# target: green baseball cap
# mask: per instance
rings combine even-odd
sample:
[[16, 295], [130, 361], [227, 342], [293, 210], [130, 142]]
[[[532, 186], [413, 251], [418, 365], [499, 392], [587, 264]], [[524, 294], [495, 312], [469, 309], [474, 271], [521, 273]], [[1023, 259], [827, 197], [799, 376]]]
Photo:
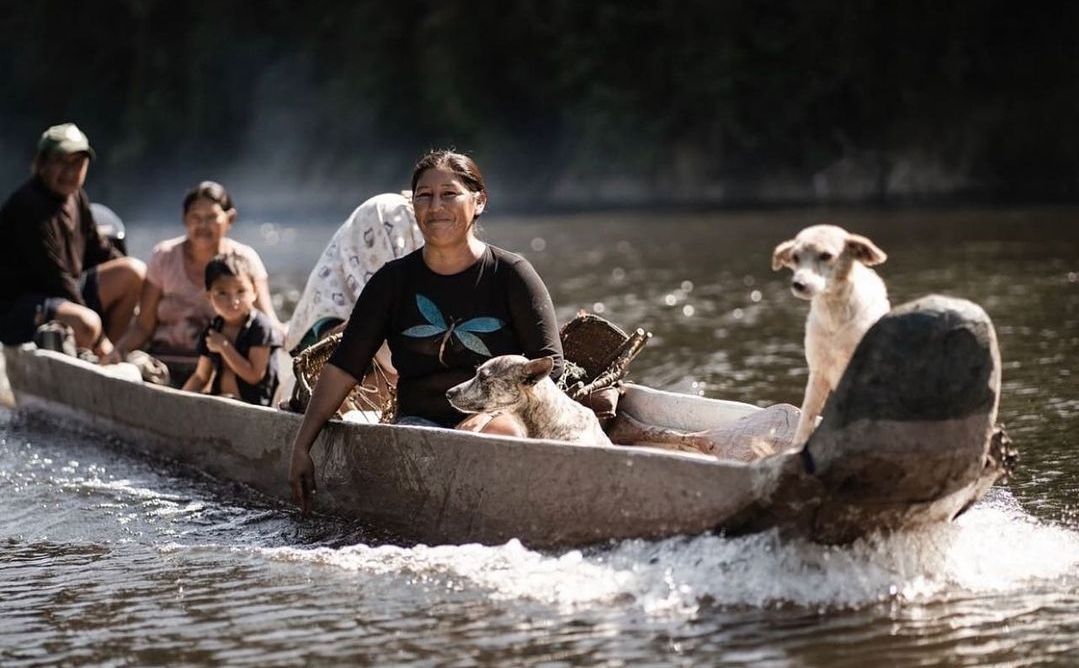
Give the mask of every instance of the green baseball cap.
[[97, 156], [91, 147], [87, 136], [73, 123], [64, 123], [49, 127], [42, 135], [37, 147], [39, 154], [61, 153], [66, 154], [85, 152], [93, 159]]

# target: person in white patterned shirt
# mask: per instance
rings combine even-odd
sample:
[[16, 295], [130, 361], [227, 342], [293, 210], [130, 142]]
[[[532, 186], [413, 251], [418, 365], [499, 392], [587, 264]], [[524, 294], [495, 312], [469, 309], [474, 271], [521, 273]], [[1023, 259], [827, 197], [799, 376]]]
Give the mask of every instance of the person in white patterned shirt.
[[285, 347], [293, 356], [319, 340], [347, 320], [362, 289], [372, 275], [388, 261], [405, 255], [422, 246], [423, 239], [418, 228], [410, 199], [403, 194], [385, 193], [370, 198], [359, 205], [333, 235], [310, 274], [289, 322]]

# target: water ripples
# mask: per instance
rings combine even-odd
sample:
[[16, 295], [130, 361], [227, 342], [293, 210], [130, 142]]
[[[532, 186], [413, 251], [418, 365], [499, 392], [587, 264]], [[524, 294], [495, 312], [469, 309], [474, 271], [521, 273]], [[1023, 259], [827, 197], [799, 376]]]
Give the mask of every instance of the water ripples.
[[[513, 541], [501, 546], [403, 546], [361, 524], [323, 518], [299, 520], [292, 506], [149, 456], [136, 446], [16, 421], [0, 410], [0, 665], [7, 666], [289, 665], [540, 666], [1070, 665], [1079, 657], [1079, 481], [1079, 453], [1072, 443], [1079, 416], [1070, 363], [1079, 344], [1079, 294], [1072, 279], [1077, 242], [1064, 238], [1045, 242], [1028, 215], [987, 222], [980, 212], [958, 228], [913, 212], [845, 212], [846, 225], [871, 235], [891, 256], [881, 269], [896, 303], [930, 292], [957, 294], [980, 302], [996, 322], [1004, 365], [1001, 417], [1022, 455], [1016, 475], [952, 525], [834, 548], [787, 541], [769, 533], [737, 538], [711, 535], [618, 543], [587, 550], [533, 551]], [[630, 377], [654, 386], [757, 403], [799, 403], [806, 376], [802, 346], [806, 304], [790, 295], [786, 276], [767, 265], [772, 247], [821, 212], [755, 212], [674, 219], [651, 216], [594, 216], [489, 224], [491, 241], [526, 254], [548, 282], [562, 322], [580, 308], [598, 310], [622, 327], [647, 329], [655, 335], [630, 368]], [[295, 293], [332, 228], [295, 237], [296, 247], [266, 254], [275, 287]]]

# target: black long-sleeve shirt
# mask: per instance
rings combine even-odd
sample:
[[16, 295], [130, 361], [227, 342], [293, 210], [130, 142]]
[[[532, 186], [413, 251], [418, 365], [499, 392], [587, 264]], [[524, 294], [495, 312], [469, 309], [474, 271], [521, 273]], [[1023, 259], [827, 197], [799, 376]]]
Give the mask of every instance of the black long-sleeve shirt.
[[421, 416], [451, 427], [465, 417], [447, 402], [445, 390], [472, 377], [478, 364], [500, 354], [520, 354], [533, 359], [550, 355], [556, 359], [551, 376], [558, 379], [563, 367], [562, 348], [550, 294], [531, 264], [519, 255], [488, 245], [481, 258], [472, 266], [456, 275], [439, 275], [429, 269], [423, 261], [421, 249], [384, 265], [365, 285], [352, 312], [341, 341], [329, 362], [361, 380], [374, 354], [384, 340], [388, 342], [399, 378], [397, 388], [398, 415]]
[[75, 303], [84, 304], [78, 285], [79, 276], [87, 269], [123, 255], [109, 240], [99, 234], [91, 212], [89, 199], [84, 189], [66, 197], [59, 196], [49, 190], [39, 178], [34, 176], [13, 193], [0, 209], [0, 277], [0, 308], [25, 294], [39, 294], [50, 297], [62, 297]]

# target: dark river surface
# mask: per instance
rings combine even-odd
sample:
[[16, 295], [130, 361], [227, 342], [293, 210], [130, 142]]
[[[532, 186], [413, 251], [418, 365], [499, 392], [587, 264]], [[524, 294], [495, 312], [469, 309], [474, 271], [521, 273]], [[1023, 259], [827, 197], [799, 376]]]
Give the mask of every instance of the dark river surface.
[[[488, 241], [528, 256], [547, 282], [562, 321], [587, 308], [627, 328], [644, 327], [655, 335], [630, 368], [631, 379], [657, 387], [766, 405], [779, 402], [799, 404], [806, 374], [802, 343], [806, 303], [791, 296], [787, 274], [770, 270], [771, 249], [809, 223], [831, 221], [871, 237], [890, 257], [878, 270], [888, 284], [893, 305], [933, 292], [968, 298], [982, 305], [996, 324], [1004, 367], [1000, 416], [1022, 457], [1017, 472], [953, 525], [836, 548], [782, 541], [770, 533], [734, 539], [712, 535], [619, 543], [581, 551], [537, 552], [518, 544], [402, 547], [384, 544], [357, 525], [325, 519], [301, 521], [292, 508], [169, 464], [137, 458], [107, 439], [22, 420], [0, 408], [0, 666], [713, 666], [988, 666], [1079, 665], [1079, 382], [1079, 209], [1036, 207], [1019, 209], [823, 210], [499, 217], [496, 207], [483, 219]], [[310, 267], [339, 220], [298, 225], [239, 222], [233, 234], [262, 252], [283, 315], [288, 315]], [[178, 222], [129, 223], [129, 249], [145, 259], [154, 241], [183, 232]]]

